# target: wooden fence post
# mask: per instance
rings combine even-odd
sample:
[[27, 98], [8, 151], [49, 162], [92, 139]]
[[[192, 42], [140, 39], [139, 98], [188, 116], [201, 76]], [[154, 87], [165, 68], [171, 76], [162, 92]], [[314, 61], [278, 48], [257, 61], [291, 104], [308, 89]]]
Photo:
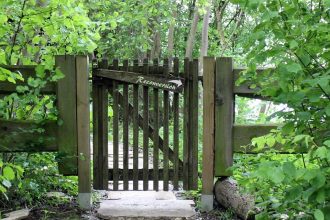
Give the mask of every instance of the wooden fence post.
[[57, 82], [57, 106], [59, 114], [59, 118], [62, 122], [58, 129], [58, 142], [59, 154], [64, 156], [64, 159], [59, 162], [59, 172], [65, 175], [78, 175], [78, 201], [81, 208], [87, 210], [91, 208], [91, 191], [90, 156], [90, 136], [89, 103], [89, 85], [88, 80], [89, 76], [88, 65], [88, 58], [85, 56], [80, 56], [67, 55], [63, 56], [56, 56], [55, 59], [56, 66], [62, 71], [65, 77]]
[[232, 174], [226, 169], [233, 165], [233, 159], [232, 135], [234, 116], [234, 96], [233, 92], [234, 80], [233, 67], [232, 58], [226, 58], [222, 57], [216, 59], [216, 74], [215, 83], [216, 81], [215, 90], [215, 133], [215, 176], [229, 176]]
[[87, 210], [91, 209], [91, 182], [90, 143], [90, 123], [89, 86], [89, 79], [88, 56], [76, 56], [77, 94], [77, 132], [78, 154], [78, 202], [81, 209]]
[[214, 136], [215, 120], [214, 116], [215, 106], [215, 97], [214, 93], [215, 89], [215, 57], [204, 57], [203, 60], [203, 110], [203, 159], [202, 163], [203, 167], [202, 174], [202, 184], [201, 207], [202, 211], [209, 211], [213, 209], [213, 202], [214, 198], [213, 194], [214, 180]]
[[77, 112], [76, 108], [77, 104], [76, 95], [76, 65], [75, 56], [71, 55], [66, 56], [63, 55], [55, 57], [55, 66], [61, 70], [65, 77], [57, 81], [57, 106], [59, 122], [61, 122], [58, 131], [58, 143], [59, 154], [60, 160], [58, 164], [60, 173], [67, 176], [72, 175], [77, 175], [77, 157], [78, 153], [77, 134]]

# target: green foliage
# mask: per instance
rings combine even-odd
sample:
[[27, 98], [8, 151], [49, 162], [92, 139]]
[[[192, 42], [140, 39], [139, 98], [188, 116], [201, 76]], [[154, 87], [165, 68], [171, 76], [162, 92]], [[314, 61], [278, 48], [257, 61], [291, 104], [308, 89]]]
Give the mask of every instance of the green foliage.
[[[6, 81], [15, 84], [19, 81], [25, 81], [26, 85], [17, 85], [16, 92], [0, 98], [0, 119], [14, 119], [42, 121], [48, 119], [57, 120], [57, 111], [54, 104], [55, 96], [40, 95], [40, 89], [50, 82], [56, 81], [64, 76], [59, 69], [54, 69], [54, 55], [92, 53], [96, 47], [96, 43], [100, 38], [97, 24], [89, 19], [86, 7], [82, 1], [76, 0], [60, 1], [26, 0], [16, 1], [0, 1], [0, 16], [0, 65], [36, 65], [36, 76], [23, 79], [23, 75], [18, 71], [12, 72], [0, 66], [0, 81]], [[76, 178], [64, 177], [58, 174], [55, 154], [1, 154], [0, 159], [0, 193], [1, 209], [6, 209], [21, 206], [41, 204], [45, 202], [45, 192], [53, 190], [62, 191], [72, 194], [77, 193]]]
[[[245, 188], [254, 193], [262, 210], [256, 219], [277, 219], [285, 216], [291, 219], [303, 218], [328, 219], [330, 210], [329, 202], [330, 198], [330, 169], [329, 165], [330, 139], [329, 129], [330, 125], [329, 109], [330, 101], [329, 46], [328, 41], [330, 37], [328, 27], [330, 10], [328, 1], [306, 1], [269, 0], [265, 1], [231, 1], [241, 5], [253, 20], [258, 22], [251, 33], [245, 37], [244, 47], [248, 69], [242, 76], [240, 80], [253, 82], [257, 86], [262, 88], [261, 95], [270, 96], [274, 102], [287, 104], [287, 108], [283, 111], [276, 112], [276, 116], [284, 119], [285, 123], [278, 131], [254, 140], [253, 144], [258, 148], [271, 147], [279, 144], [291, 151], [307, 149], [307, 154], [284, 158], [271, 151], [263, 155], [258, 155], [257, 159], [246, 158], [241, 160], [250, 165], [242, 169], [243, 175], [237, 173], [237, 177]], [[271, 67], [272, 69], [259, 74], [255, 71], [257, 66]]]

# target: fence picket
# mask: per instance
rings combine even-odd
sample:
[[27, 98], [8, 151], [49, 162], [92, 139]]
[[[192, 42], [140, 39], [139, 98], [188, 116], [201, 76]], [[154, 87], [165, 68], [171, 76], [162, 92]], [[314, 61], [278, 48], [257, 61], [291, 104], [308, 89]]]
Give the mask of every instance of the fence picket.
[[[164, 178], [163, 187], [164, 191], [168, 191], [169, 185], [169, 91], [164, 90], [164, 94], [163, 98], [164, 104], [163, 102], [164, 114], [163, 129], [164, 149], [163, 153], [164, 157], [163, 165], [164, 173]], [[164, 71], [163, 73], [165, 77], [166, 76], [168, 75], [168, 59], [164, 59], [163, 69]]]
[[187, 57], [184, 61], [184, 77], [185, 81], [184, 88], [184, 125], [183, 129], [184, 133], [183, 148], [183, 187], [184, 191], [189, 189], [189, 175], [188, 171], [189, 163], [189, 156], [188, 158], [189, 150], [188, 152], [189, 146], [189, 96], [189, 86], [190, 82], [189, 77], [189, 60]]
[[[143, 190], [148, 190], [148, 175], [149, 169], [148, 171], [149, 153], [149, 149], [148, 151], [149, 143], [149, 91], [147, 86], [143, 86], [143, 121], [143, 170]], [[148, 67], [149, 63], [148, 59], [144, 59], [143, 66], [143, 73], [148, 74]]]
[[[173, 148], [174, 156], [173, 167], [174, 171], [173, 182], [174, 190], [178, 190], [179, 174], [179, 93], [174, 93], [173, 102]], [[174, 72], [174, 76], [178, 77], [179, 75], [179, 60], [177, 57], [173, 59], [174, 62], [173, 68]]]
[[[136, 83], [133, 86], [133, 190], [138, 190], [138, 179], [139, 159], [139, 137], [138, 112], [139, 104], [138, 99], [139, 99], [138, 95], [139, 87]], [[133, 71], [138, 73], [139, 69], [139, 65], [138, 60], [134, 60], [134, 66]]]
[[[123, 167], [124, 173], [123, 171], [124, 181], [124, 190], [128, 190], [129, 185], [128, 182], [128, 169], [129, 159], [128, 155], [129, 151], [129, 120], [128, 101], [128, 85], [129, 84], [125, 83], [123, 85]], [[128, 60], [124, 60], [123, 66], [124, 70], [124, 71], [128, 69]]]
[[[154, 130], [153, 135], [153, 190], [159, 191], [159, 183], [158, 185], [159, 179], [159, 91], [156, 87], [153, 90], [153, 126]], [[158, 59], [154, 59], [153, 62], [153, 66], [155, 70], [157, 68], [159, 64]]]
[[[118, 190], [119, 172], [118, 173], [119, 163], [119, 113], [118, 92], [118, 82], [114, 80], [112, 84], [113, 105], [112, 110], [113, 108], [113, 132], [112, 130], [113, 136], [113, 190]], [[114, 59], [113, 62], [113, 66], [114, 70], [118, 70], [118, 59]]]

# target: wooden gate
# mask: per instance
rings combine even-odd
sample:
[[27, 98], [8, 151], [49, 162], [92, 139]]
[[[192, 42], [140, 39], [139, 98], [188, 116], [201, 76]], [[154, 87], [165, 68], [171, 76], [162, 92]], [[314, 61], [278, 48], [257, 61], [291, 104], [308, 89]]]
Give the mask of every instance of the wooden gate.
[[169, 190], [171, 185], [175, 189], [182, 188], [187, 190], [197, 189], [198, 181], [198, 60], [190, 61], [186, 59], [184, 63], [183, 73], [180, 73], [179, 61], [176, 57], [171, 64], [167, 58], [160, 64], [158, 59], [153, 60], [152, 66], [147, 58], [141, 63], [135, 59], [132, 66], [128, 60], [123, 60], [123, 65], [119, 65], [119, 61], [115, 59], [110, 66], [105, 58], [93, 67], [93, 184], [95, 189], [130, 190]]

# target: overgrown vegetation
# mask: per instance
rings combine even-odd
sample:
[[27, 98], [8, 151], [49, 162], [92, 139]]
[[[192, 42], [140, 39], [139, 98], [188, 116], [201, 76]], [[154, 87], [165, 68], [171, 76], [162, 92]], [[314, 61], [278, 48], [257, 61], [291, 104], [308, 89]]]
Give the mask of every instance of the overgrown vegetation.
[[[248, 68], [239, 81], [253, 81], [253, 86], [262, 88], [261, 94], [270, 97], [272, 102], [249, 102], [241, 97], [236, 99], [236, 122], [241, 124], [279, 122], [283, 124], [278, 130], [274, 130], [271, 134], [253, 140], [252, 145], [259, 149], [282, 145], [289, 152], [298, 149], [307, 152], [294, 155], [280, 155], [274, 150], [258, 155], [235, 155], [234, 173], [242, 188], [255, 195], [261, 213], [257, 215], [257, 219], [296, 219], [303, 218], [327, 219], [330, 215], [330, 130], [330, 111], [329, 28], [330, 6], [329, 0], [308, 1], [304, 0], [222, 0], [144, 1], [126, 0], [92, 1], [74, 0], [9, 0], [0, 2], [0, 82], [7, 81], [14, 84], [23, 80], [22, 73], [6, 70], [1, 65], [37, 65], [37, 77], [25, 79], [27, 86], [17, 86], [17, 92], [6, 96], [0, 96], [0, 119], [36, 120], [41, 122], [47, 119], [58, 119], [53, 96], [40, 94], [40, 89], [49, 81], [56, 81], [64, 75], [54, 68], [54, 55], [65, 54], [87, 54], [92, 58], [157, 58], [171, 57], [231, 56], [235, 58], [235, 66], [246, 65]], [[58, 172], [55, 153], [34, 154], [17, 153], [15, 154], [1, 154], [0, 159], [0, 206], [2, 211], [9, 211], [22, 206], [32, 206], [52, 201], [45, 197], [48, 191], [62, 191], [70, 195], [77, 195], [76, 178], [59, 176]], [[256, 74], [256, 67], [272, 68], [262, 74]], [[202, 149], [202, 133], [199, 134], [200, 149]], [[202, 117], [198, 125], [202, 128]]]
[[[330, 80], [329, 63], [330, 57], [329, 44], [326, 39], [330, 37], [328, 28], [329, 24], [329, 1], [280, 1], [232, 1], [241, 5], [256, 23], [251, 34], [246, 37], [244, 47], [247, 54], [246, 59], [249, 68], [242, 77], [242, 80], [251, 80], [262, 89], [261, 94], [268, 96], [276, 103], [285, 103], [289, 107], [284, 111], [276, 112], [277, 116], [285, 120], [283, 126], [268, 135], [254, 140], [253, 144], [259, 149], [267, 146], [271, 148], [278, 144], [284, 146], [288, 152], [298, 149], [302, 150], [307, 149], [306, 153], [295, 156], [281, 156], [272, 151], [254, 158], [249, 157], [242, 161], [250, 165], [241, 167], [242, 160], [236, 165], [242, 173], [237, 173], [243, 187], [247, 189], [255, 195], [263, 211], [258, 215], [258, 219], [279, 218], [288, 218], [292, 219], [303, 218], [327, 219], [330, 215], [330, 208], [329, 204], [330, 196], [330, 171], [329, 167], [330, 155]], [[262, 74], [254, 74], [257, 66], [273, 67]]]

